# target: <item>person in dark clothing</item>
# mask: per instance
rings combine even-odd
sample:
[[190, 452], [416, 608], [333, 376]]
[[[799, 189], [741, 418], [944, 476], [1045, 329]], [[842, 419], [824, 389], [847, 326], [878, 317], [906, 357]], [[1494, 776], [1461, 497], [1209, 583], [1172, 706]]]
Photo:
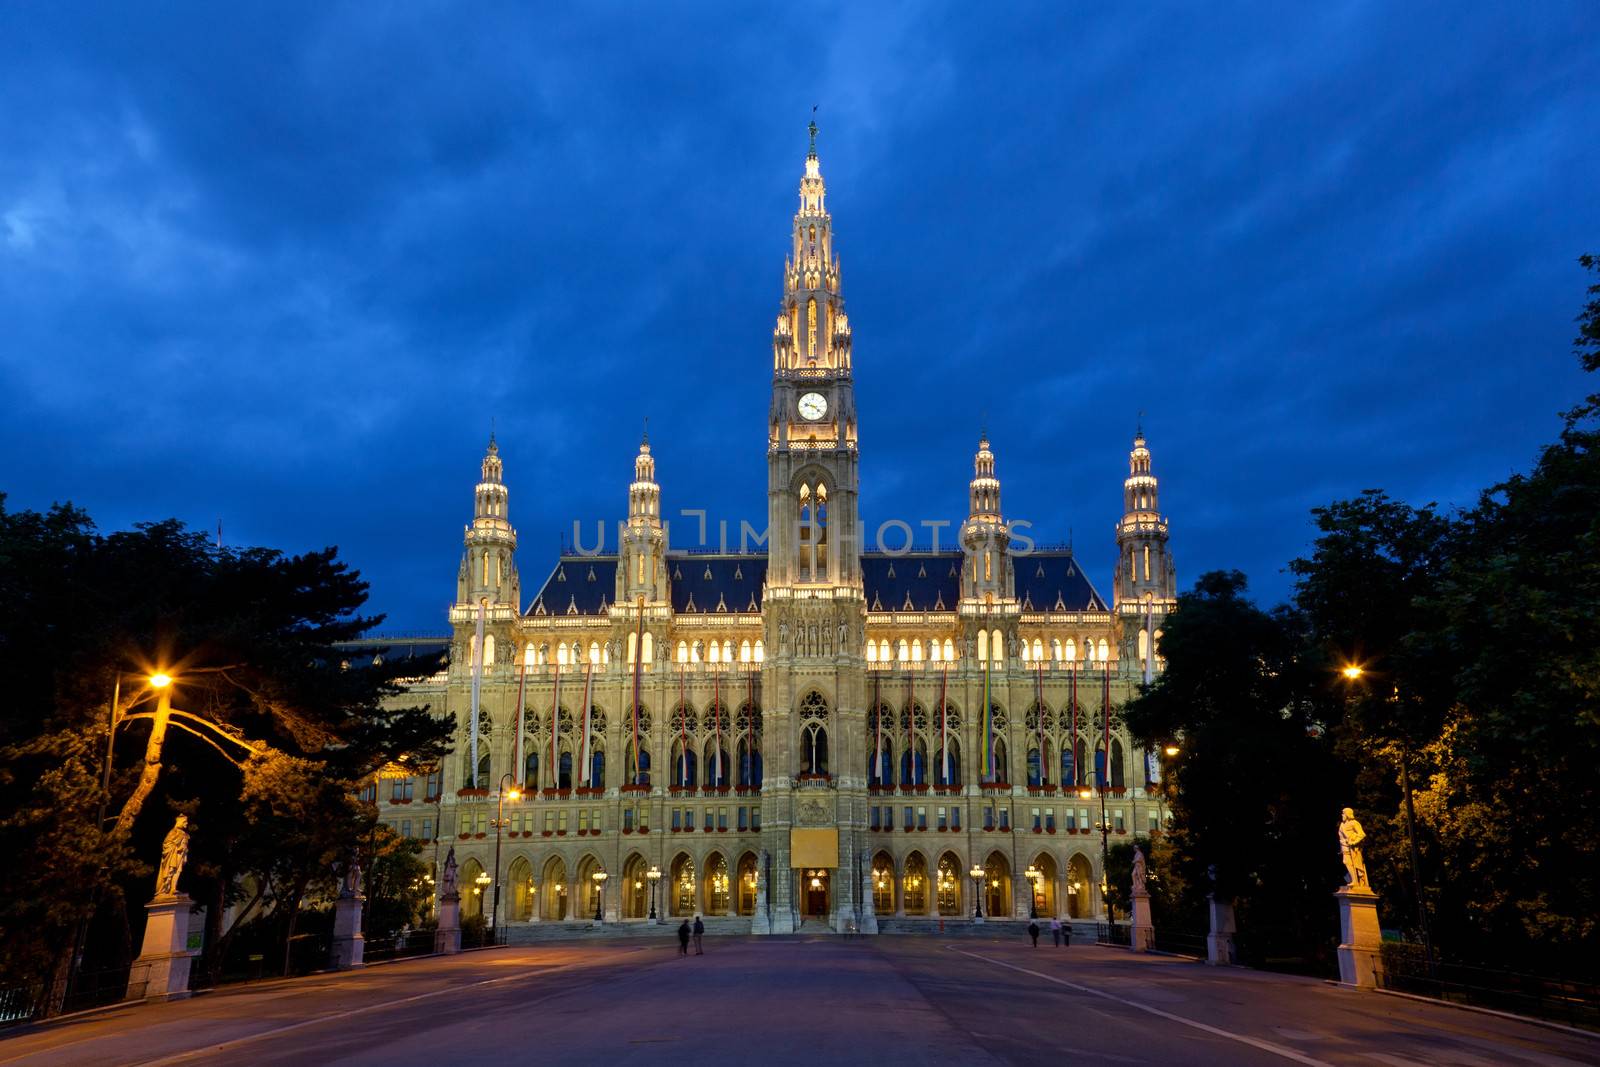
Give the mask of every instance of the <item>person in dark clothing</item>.
[[1063, 927], [1059, 917], [1053, 917], [1050, 924], [1054, 944], [1059, 948], [1062, 943]]
[[695, 918], [693, 928], [693, 936], [696, 955], [703, 955], [703, 945], [704, 925], [698, 914]]
[[1027, 931], [1030, 936], [1033, 948], [1037, 947], [1041, 929], [1036, 921], [1030, 921]]
[[690, 937], [690, 926], [688, 920], [684, 920], [678, 929], [678, 934], [680, 953], [681, 956], [686, 956]]

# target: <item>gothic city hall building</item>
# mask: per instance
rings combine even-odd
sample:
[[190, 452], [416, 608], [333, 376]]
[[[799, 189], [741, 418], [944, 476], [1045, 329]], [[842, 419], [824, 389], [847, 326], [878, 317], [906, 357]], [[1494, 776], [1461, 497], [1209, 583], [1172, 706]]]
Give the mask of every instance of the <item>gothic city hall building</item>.
[[663, 520], [663, 482], [647, 439], [640, 445], [624, 500], [618, 477], [619, 538], [607, 553], [562, 552], [528, 597], [520, 582], [507, 472], [493, 438], [483, 459], [439, 671], [414, 680], [400, 699], [456, 717], [455, 751], [427, 778], [385, 780], [375, 788], [383, 821], [426, 842], [425, 859], [455, 848], [464, 913], [490, 915], [499, 866], [500, 923], [512, 939], [543, 924], [707, 916], [721, 929], [754, 932], [909, 929], [974, 917], [1091, 919], [1103, 914], [1102, 850], [1159, 826], [1164, 812], [1152, 789], [1160, 762], [1131, 743], [1115, 710], [1160, 668], [1152, 648], [1174, 600], [1175, 574], [1150, 453], [1141, 432], [1131, 449], [1108, 599], [1068, 548], [1035, 549], [1005, 519], [995, 441], [977, 442], [966, 520], [949, 550], [895, 552], [868, 545], [860, 517], [859, 445], [851, 337], [813, 128], [772, 339], [771, 400], [767, 431], [767, 539], [757, 552], [674, 548]]

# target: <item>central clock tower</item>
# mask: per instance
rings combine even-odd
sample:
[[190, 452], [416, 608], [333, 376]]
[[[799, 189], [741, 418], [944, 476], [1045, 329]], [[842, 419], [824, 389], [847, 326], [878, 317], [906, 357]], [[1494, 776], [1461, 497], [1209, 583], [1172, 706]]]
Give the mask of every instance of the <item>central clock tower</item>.
[[757, 918], [757, 932], [785, 933], [796, 929], [802, 901], [827, 900], [830, 925], [841, 930], [856, 922], [856, 891], [867, 868], [864, 641], [866, 615], [861, 568], [857, 423], [852, 380], [851, 332], [840, 292], [840, 264], [835, 252], [813, 125], [785, 272], [783, 297], [773, 334], [773, 379], [768, 438], [768, 563], [763, 600], [766, 657], [761, 680], [767, 775], [762, 789], [763, 821], [772, 848], [770, 920]]

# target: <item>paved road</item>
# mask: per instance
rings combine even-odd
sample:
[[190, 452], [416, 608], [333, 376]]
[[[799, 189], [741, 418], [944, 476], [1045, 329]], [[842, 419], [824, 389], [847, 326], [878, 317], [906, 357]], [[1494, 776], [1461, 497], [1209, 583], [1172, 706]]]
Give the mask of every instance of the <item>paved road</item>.
[[1600, 1040], [1513, 1021], [1303, 980], [1090, 947], [1055, 949], [964, 938], [954, 943], [907, 936], [847, 941], [819, 938], [710, 940], [706, 956], [678, 959], [674, 944], [629, 942], [558, 943], [377, 966], [365, 971], [235, 988], [164, 1006], [123, 1008], [32, 1029], [0, 1039], [0, 1064], [218, 1064], [349, 1065], [579, 1063], [861, 1063], [1037, 1064], [1065, 1058], [1081, 1064], [1463, 1064], [1600, 1064]]

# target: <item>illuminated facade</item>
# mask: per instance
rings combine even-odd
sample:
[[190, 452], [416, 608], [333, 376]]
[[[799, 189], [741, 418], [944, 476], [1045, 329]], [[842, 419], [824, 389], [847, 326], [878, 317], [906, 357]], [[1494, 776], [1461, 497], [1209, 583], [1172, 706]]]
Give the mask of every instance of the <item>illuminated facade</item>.
[[1146, 787], [1155, 769], [1107, 714], [1160, 666], [1149, 654], [1175, 593], [1167, 530], [1143, 433], [1133, 441], [1110, 604], [1095, 589], [1069, 549], [1019, 549], [1001, 507], [1001, 484], [987, 434], [976, 450], [968, 518], [953, 549], [895, 554], [862, 551], [851, 337], [813, 130], [775, 329], [767, 449], [769, 534], [762, 552], [677, 551], [670, 544], [649, 440], [641, 443], [614, 552], [564, 555], [524, 602], [499, 448], [492, 438], [482, 466], [451, 614], [450, 666], [415, 682], [407, 698], [457, 716], [457, 749], [433, 777], [382, 783], [381, 816], [402, 832], [457, 847], [468, 915], [491, 900], [497, 790], [515, 785], [523, 796], [504, 805], [501, 921], [508, 925], [593, 921], [597, 892], [606, 921], [644, 920], [653, 902], [661, 916], [705, 914], [759, 932], [789, 932], [805, 922], [866, 929], [972, 916], [1027, 917], [1031, 879], [1038, 914], [1087, 919], [1099, 914], [1103, 817], [1110, 842], [1153, 829], [1163, 814]]

